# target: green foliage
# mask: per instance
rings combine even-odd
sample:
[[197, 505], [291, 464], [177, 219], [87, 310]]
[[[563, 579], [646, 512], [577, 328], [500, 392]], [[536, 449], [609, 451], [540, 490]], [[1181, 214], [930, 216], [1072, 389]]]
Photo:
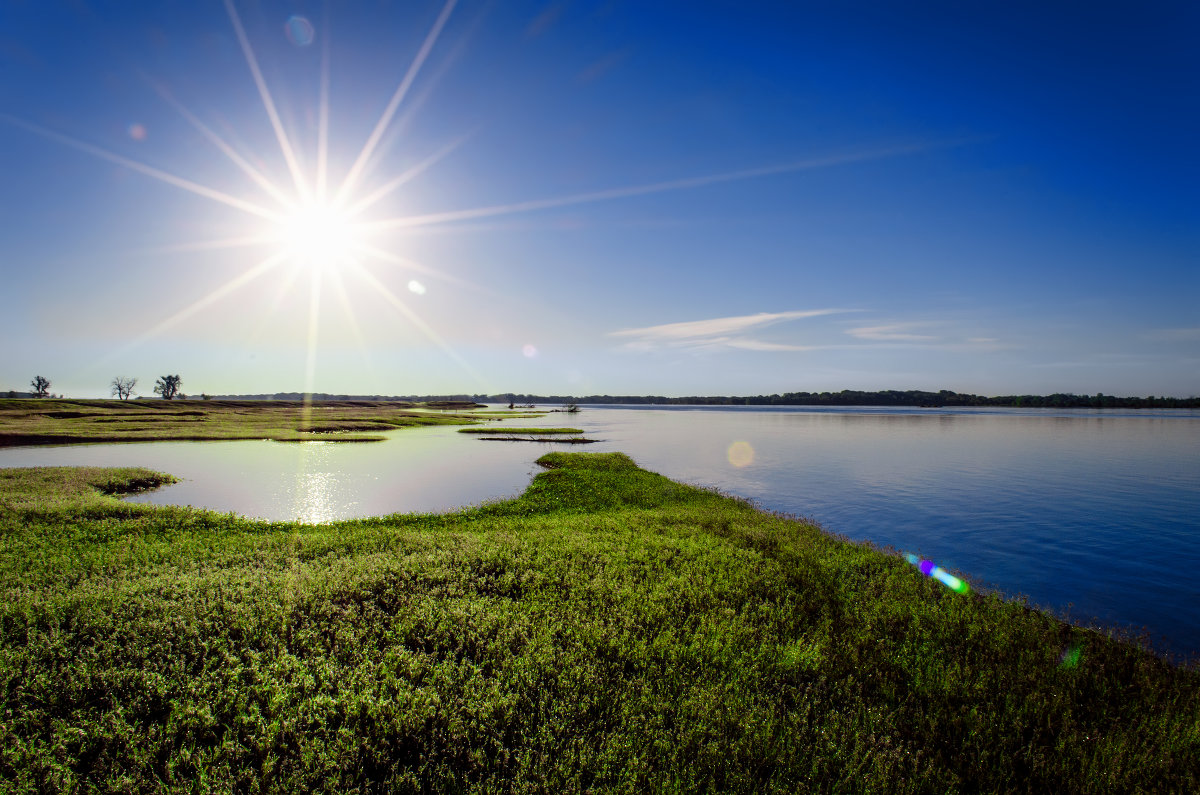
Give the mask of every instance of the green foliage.
[[186, 397], [179, 394], [179, 390], [182, 384], [182, 378], [178, 375], [166, 375], [158, 378], [153, 390], [155, 394], [159, 394], [164, 400], [172, 400], [177, 396]]
[[109, 495], [153, 484], [158, 476], [139, 470], [24, 469], [0, 471], [0, 775], [8, 791], [416, 792], [421, 791], [861, 791], [865, 792], [1144, 791], [1186, 792], [1200, 789], [1200, 674], [1167, 665], [1149, 654], [992, 596], [957, 596], [895, 557], [829, 537], [816, 528], [641, 470], [624, 454], [551, 454], [523, 497], [447, 515], [401, 515], [315, 526], [250, 521], [233, 515], [123, 503]]

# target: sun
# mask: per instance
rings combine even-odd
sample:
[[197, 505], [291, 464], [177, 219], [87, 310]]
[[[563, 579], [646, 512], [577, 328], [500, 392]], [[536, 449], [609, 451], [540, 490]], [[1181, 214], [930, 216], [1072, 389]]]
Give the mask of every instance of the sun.
[[275, 239], [288, 259], [317, 271], [338, 271], [352, 261], [366, 243], [362, 230], [343, 209], [329, 202], [314, 199], [298, 206], [281, 219], [275, 231]]

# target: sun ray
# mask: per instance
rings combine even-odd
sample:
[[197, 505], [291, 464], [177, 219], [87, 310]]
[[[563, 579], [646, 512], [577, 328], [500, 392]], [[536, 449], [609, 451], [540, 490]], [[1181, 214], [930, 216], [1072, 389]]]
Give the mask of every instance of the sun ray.
[[288, 137], [277, 112], [274, 102], [263, 77], [252, 49], [232, 0], [225, 0], [225, 5], [245, 58], [250, 69], [284, 157], [298, 192], [302, 199], [308, 199], [311, 194]]
[[472, 378], [487, 391], [491, 391], [491, 387], [482, 376], [411, 309], [393, 293], [390, 289], [359, 262], [351, 259], [350, 264], [354, 272], [370, 284], [382, 296], [397, 309], [432, 342], [440, 348]]
[[255, 204], [127, 158], [104, 149], [5, 114], [0, 114], [0, 120], [55, 141], [133, 170], [158, 180], [201, 196], [276, 222], [280, 221], [282, 216], [278, 213]]
[[356, 247], [357, 251], [378, 260], [414, 270], [425, 275], [454, 284], [461, 287], [476, 290], [480, 289], [477, 285], [422, 264], [414, 260], [397, 255], [377, 247], [363, 243]]
[[345, 314], [347, 323], [353, 335], [364, 355], [369, 360], [368, 346], [355, 316], [356, 312], [350, 301], [350, 298], [340, 274], [335, 269], [326, 274], [332, 284], [334, 292]]
[[267, 235], [255, 235], [200, 241], [195, 241], [163, 246], [136, 249], [129, 253], [141, 255], [158, 254], [184, 253], [235, 248], [242, 248], [272, 244], [275, 240]]
[[[321, 289], [321, 271], [315, 269], [310, 272], [310, 293], [309, 316], [307, 339], [307, 348], [304, 386], [306, 412], [311, 412], [311, 395], [314, 390], [319, 332], [319, 320]], [[306, 417], [306, 423], [310, 422], [310, 417]]]
[[97, 360], [96, 365], [101, 365], [128, 353], [167, 329], [186, 319], [279, 265], [285, 258], [283, 253], [277, 253], [265, 259], [254, 266], [231, 279], [216, 289], [166, 318], [119, 349]]
[[440, 161], [462, 145], [471, 136], [463, 135], [455, 139], [384, 185], [348, 207], [346, 211], [346, 216], [355, 216], [368, 209], [394, 191]]
[[456, 4], [457, 0], [448, 0], [427, 36], [404, 77], [401, 81], [359, 155], [343, 181], [335, 197], [335, 203], [342, 203], [347, 199], [359, 180], [365, 167], [396, 112], [432, 49]]
[[295, 205], [294, 199], [289, 196], [246, 160], [214, 131], [202, 122], [175, 98], [165, 87], [154, 81], [148, 81], [161, 98], [169, 104], [179, 113], [198, 131], [224, 154], [248, 176], [256, 184], [284, 206], [290, 208]]
[[462, 210], [394, 218], [363, 224], [370, 229], [396, 229], [513, 214], [674, 191], [698, 188], [715, 184], [745, 180], [909, 154], [927, 150], [932, 145], [913, 145], [837, 155], [772, 166], [604, 190], [553, 198], [533, 200], [505, 205], [494, 205]]
[[326, 195], [328, 160], [329, 98], [330, 78], [330, 61], [329, 8], [327, 3], [324, 9], [324, 33], [322, 37], [322, 51], [319, 94], [316, 193], [317, 197], [323, 200]]
[[291, 292], [301, 272], [298, 266], [284, 269], [274, 284], [274, 290], [269, 299], [264, 302], [264, 308], [259, 317], [257, 322], [247, 335], [246, 340], [247, 347], [257, 342], [265, 330], [273, 321], [274, 317], [278, 312], [285, 296]]

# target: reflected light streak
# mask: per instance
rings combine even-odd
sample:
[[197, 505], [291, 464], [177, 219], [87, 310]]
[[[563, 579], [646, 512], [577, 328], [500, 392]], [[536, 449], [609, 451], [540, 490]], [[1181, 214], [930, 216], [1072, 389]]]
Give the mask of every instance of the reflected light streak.
[[366, 165], [391, 121], [394, 115], [427, 58], [456, 4], [457, 0], [448, 0], [433, 27], [428, 34], [404, 77], [397, 88], [375, 127], [339, 189], [335, 199], [335, 204], [344, 202], [357, 183]]
[[117, 164], [198, 195], [273, 221], [279, 221], [282, 216], [278, 213], [249, 202], [149, 166], [87, 143], [5, 114], [0, 114], [0, 120], [22, 128], [28, 131]]
[[225, 5], [247, 63], [251, 71], [265, 109], [298, 192], [302, 199], [309, 199], [310, 193], [295, 155], [277, 112], [271, 95], [266, 85], [240, 19], [231, 0], [225, 0]]
[[792, 163], [620, 188], [615, 188], [563, 197], [533, 200], [506, 205], [495, 205], [463, 210], [397, 218], [366, 224], [369, 228], [390, 229], [411, 227], [511, 214], [673, 191], [698, 188], [710, 185], [835, 166], [844, 164], [911, 154], [933, 148], [931, 144], [923, 144], [823, 157]]
[[312, 405], [312, 393], [314, 389], [319, 323], [321, 284], [321, 269], [310, 269], [310, 300], [304, 389], [303, 422], [306, 426], [311, 425]]

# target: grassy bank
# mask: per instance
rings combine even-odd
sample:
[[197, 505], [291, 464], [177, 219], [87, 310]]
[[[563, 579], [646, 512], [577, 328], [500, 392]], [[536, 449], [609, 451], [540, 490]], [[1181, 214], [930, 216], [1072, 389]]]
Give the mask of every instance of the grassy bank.
[[469, 411], [472, 404], [412, 404], [378, 401], [330, 401], [320, 402], [258, 401], [70, 400], [62, 399], [20, 400], [0, 399], [0, 446], [137, 441], [269, 439], [281, 441], [374, 441], [384, 439], [379, 433], [405, 427], [472, 423], [475, 415]]
[[241, 791], [659, 791], [667, 789], [917, 792], [1062, 791], [1197, 791], [1200, 787], [1200, 673], [1171, 667], [1149, 654], [990, 596], [956, 594], [895, 557], [830, 538], [815, 528], [640, 470], [623, 455], [551, 454], [523, 497], [454, 514], [395, 516], [317, 526], [261, 523], [203, 511], [125, 504], [108, 495], [155, 484], [157, 475], [139, 470], [0, 470], [0, 776], [17, 792], [73, 789]]

